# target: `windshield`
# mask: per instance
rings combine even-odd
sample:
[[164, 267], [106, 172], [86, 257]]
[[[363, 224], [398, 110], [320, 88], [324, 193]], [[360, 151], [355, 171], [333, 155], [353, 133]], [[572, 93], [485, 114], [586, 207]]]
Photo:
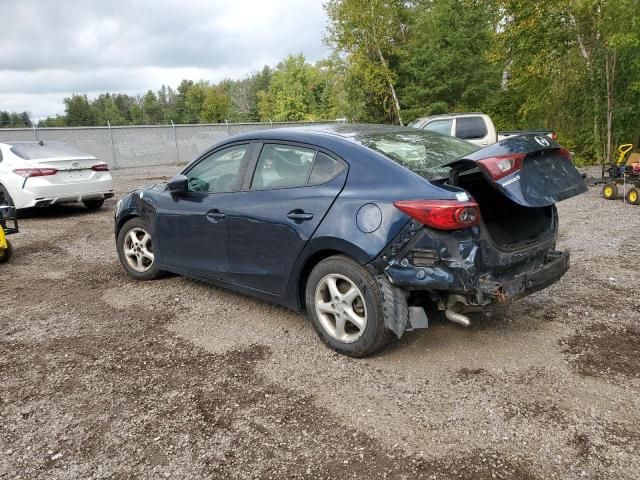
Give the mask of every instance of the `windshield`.
[[400, 164], [428, 180], [443, 178], [447, 177], [449, 169], [445, 165], [478, 149], [476, 145], [466, 141], [432, 132], [422, 130], [410, 131], [403, 130], [366, 134], [358, 138], [362, 144], [385, 155], [392, 160]]
[[78, 149], [73, 146], [58, 142], [42, 142], [42, 144], [37, 142], [14, 143], [10, 150], [19, 157], [25, 160], [33, 160], [50, 159], [74, 157], [87, 158], [94, 158], [93, 156]]

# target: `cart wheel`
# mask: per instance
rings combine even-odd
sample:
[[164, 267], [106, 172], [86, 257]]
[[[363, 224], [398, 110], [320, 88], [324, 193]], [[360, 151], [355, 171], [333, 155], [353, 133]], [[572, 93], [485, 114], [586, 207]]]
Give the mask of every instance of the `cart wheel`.
[[633, 187], [627, 191], [626, 196], [626, 201], [630, 204], [635, 205], [639, 205], [640, 203], [640, 193], [638, 189]]
[[616, 198], [618, 194], [618, 189], [616, 184], [614, 183], [609, 183], [604, 186], [602, 190], [602, 194], [605, 199], [612, 200]]
[[3, 250], [0, 254], [0, 263], [6, 263], [12, 257], [13, 251], [11, 243], [7, 240], [7, 248]]

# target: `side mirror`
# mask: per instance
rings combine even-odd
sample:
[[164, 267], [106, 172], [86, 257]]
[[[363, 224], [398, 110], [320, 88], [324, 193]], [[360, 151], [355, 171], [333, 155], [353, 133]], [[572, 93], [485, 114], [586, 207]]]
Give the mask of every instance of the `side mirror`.
[[183, 194], [187, 192], [188, 186], [188, 179], [185, 175], [179, 174], [170, 179], [167, 185], [167, 190], [174, 194]]

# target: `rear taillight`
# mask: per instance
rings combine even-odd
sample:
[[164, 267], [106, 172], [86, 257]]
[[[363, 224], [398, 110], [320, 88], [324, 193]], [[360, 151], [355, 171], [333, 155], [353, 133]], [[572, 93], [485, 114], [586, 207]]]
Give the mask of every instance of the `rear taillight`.
[[527, 154], [508, 154], [499, 156], [486, 158], [478, 161], [479, 165], [489, 174], [494, 181], [504, 177], [520, 169], [524, 158]]
[[478, 224], [480, 220], [480, 213], [479, 208], [476, 202], [472, 201], [461, 202], [456, 200], [407, 200], [394, 202], [394, 206], [422, 224], [436, 229], [449, 230], [469, 227]]
[[97, 164], [91, 167], [92, 170], [97, 171], [108, 171], [109, 169], [108, 165], [105, 163], [99, 163], [101, 164]]
[[558, 154], [570, 160], [572, 159], [572, 155], [570, 151], [566, 148], [564, 147], [562, 147], [558, 149]]
[[25, 168], [23, 169], [16, 169], [12, 171], [16, 174], [26, 178], [32, 177], [49, 176], [54, 175], [59, 171], [54, 168]]

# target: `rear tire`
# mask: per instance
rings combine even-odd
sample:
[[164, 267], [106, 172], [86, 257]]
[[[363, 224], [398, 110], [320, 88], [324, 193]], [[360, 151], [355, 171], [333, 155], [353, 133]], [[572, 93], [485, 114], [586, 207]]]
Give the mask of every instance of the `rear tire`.
[[92, 199], [90, 200], [86, 200], [82, 202], [85, 206], [85, 207], [91, 211], [93, 211], [97, 210], [101, 208], [104, 202], [104, 199]]
[[7, 248], [3, 250], [2, 254], [0, 254], [0, 263], [5, 263], [9, 261], [13, 254], [13, 249], [11, 244], [7, 239]]
[[602, 194], [605, 199], [609, 200], [613, 200], [617, 198], [618, 194], [618, 188], [616, 184], [614, 183], [607, 183], [602, 189]]
[[129, 220], [123, 225], [118, 234], [116, 245], [118, 255], [120, 262], [130, 276], [137, 280], [151, 280], [160, 277], [163, 272], [158, 268], [158, 264], [155, 258], [155, 241], [151, 235], [148, 225], [141, 218], [137, 217]]
[[345, 256], [332, 256], [318, 263], [311, 272], [307, 281], [305, 294], [307, 313], [317, 333], [323, 342], [338, 353], [353, 357], [365, 357], [381, 350], [392, 338], [392, 332], [385, 327], [383, 305], [384, 300], [378, 284], [372, 274], [356, 262]]
[[638, 189], [634, 187], [632, 187], [627, 191], [626, 196], [626, 200], [629, 204], [634, 205], [639, 205], [640, 203], [640, 193]]

